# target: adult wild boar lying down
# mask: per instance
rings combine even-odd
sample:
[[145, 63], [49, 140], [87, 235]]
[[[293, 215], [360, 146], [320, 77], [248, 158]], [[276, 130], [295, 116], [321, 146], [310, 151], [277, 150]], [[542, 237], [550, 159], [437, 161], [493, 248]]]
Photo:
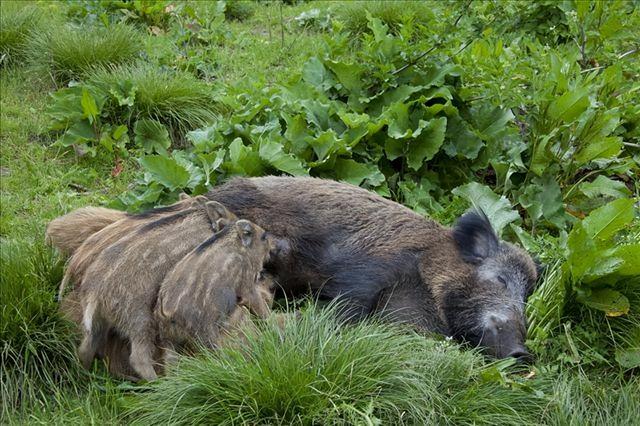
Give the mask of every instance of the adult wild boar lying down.
[[264, 177], [260, 178], [237, 178], [212, 189], [206, 196], [222, 204], [239, 217], [253, 222], [278, 238], [286, 240], [290, 248], [269, 266], [282, 289], [293, 296], [311, 291], [323, 299], [341, 298], [347, 305], [346, 312], [353, 320], [375, 313], [381, 313], [394, 320], [410, 323], [420, 329], [440, 333], [484, 347], [487, 352], [499, 358], [513, 357], [525, 360], [529, 355], [524, 345], [526, 335], [524, 305], [537, 279], [536, 267], [530, 256], [518, 247], [498, 239], [486, 217], [476, 211], [463, 215], [451, 230], [404, 207], [361, 188], [342, 183], [315, 178]]

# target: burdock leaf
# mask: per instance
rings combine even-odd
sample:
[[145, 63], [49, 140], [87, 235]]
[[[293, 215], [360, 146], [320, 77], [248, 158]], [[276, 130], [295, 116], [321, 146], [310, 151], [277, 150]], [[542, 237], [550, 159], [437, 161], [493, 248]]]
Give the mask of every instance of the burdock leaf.
[[149, 155], [140, 159], [139, 161], [142, 167], [159, 183], [172, 190], [180, 189], [186, 187], [187, 183], [189, 182], [190, 176], [189, 172], [174, 159], [159, 155]]
[[630, 305], [628, 298], [618, 291], [610, 289], [597, 289], [592, 291], [590, 295], [581, 297], [579, 298], [582, 303], [590, 307], [605, 312], [606, 316], [615, 317], [625, 315], [629, 312]]
[[134, 139], [135, 143], [142, 147], [146, 153], [156, 152], [160, 154], [166, 155], [167, 149], [170, 147], [171, 143], [167, 129], [162, 123], [152, 119], [142, 118], [135, 123], [134, 130], [135, 137]]
[[616, 233], [633, 220], [634, 214], [634, 201], [631, 199], [618, 199], [607, 204], [591, 212], [582, 222], [585, 229], [592, 239], [604, 241], [610, 239]]
[[473, 206], [482, 210], [488, 217], [495, 231], [499, 235], [506, 225], [512, 222], [517, 221], [520, 217], [517, 211], [514, 211], [512, 205], [506, 197], [497, 195], [488, 187], [476, 182], [472, 182], [456, 188], [452, 190], [453, 194], [460, 196], [468, 200]]
[[277, 169], [296, 176], [303, 176], [308, 175], [308, 170], [303, 166], [301, 161], [293, 155], [284, 152], [281, 144], [272, 140], [263, 140], [260, 144], [259, 154], [262, 159]]

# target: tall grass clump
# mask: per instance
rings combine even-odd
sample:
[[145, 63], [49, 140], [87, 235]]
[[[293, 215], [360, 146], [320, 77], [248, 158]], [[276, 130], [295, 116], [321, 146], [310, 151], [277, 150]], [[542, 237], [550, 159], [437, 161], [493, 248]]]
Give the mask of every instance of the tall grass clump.
[[86, 77], [89, 85], [94, 86], [106, 93], [112, 93], [125, 86], [129, 89], [126, 94], [133, 97], [131, 105], [110, 105], [111, 111], [107, 113], [113, 117], [126, 115], [130, 122], [143, 118], [149, 118], [154, 119], [168, 126], [174, 135], [183, 137], [187, 131], [209, 124], [216, 117], [217, 107], [211, 86], [197, 79], [190, 74], [185, 72], [162, 69], [145, 64], [138, 64], [130, 66], [104, 67], [95, 69]]
[[57, 82], [63, 83], [81, 76], [90, 69], [94, 67], [130, 63], [136, 59], [142, 48], [141, 36], [136, 29], [125, 24], [114, 24], [107, 27], [85, 25], [81, 26], [65, 25], [33, 36], [28, 49], [28, 55], [37, 67], [48, 71]]
[[36, 5], [14, 1], [5, 1], [0, 3], [0, 65], [7, 63], [14, 63], [24, 59], [25, 44], [28, 39], [30, 33], [40, 27], [42, 20], [42, 12]]
[[[334, 308], [320, 309], [308, 309], [297, 319], [290, 318], [281, 331], [272, 319], [261, 325], [259, 333], [240, 349], [227, 348], [216, 352], [205, 352], [194, 358], [184, 358], [165, 376], [131, 399], [129, 415], [139, 424], [334, 424], [429, 424], [440, 423], [463, 424], [493, 424], [495, 418], [506, 424], [522, 424], [541, 412], [544, 400], [496, 381], [480, 378], [484, 371], [496, 369], [484, 364], [481, 356], [471, 351], [463, 352], [450, 343], [433, 341], [398, 327], [371, 321], [350, 325], [341, 324], [336, 318]], [[473, 401], [480, 397], [485, 397], [484, 403]]]
[[640, 381], [637, 377], [624, 382], [607, 383], [608, 386], [603, 386], [603, 380], [589, 378], [580, 373], [564, 374], [555, 383], [553, 391], [553, 403], [548, 406], [545, 415], [545, 424], [563, 426], [568, 425], [573, 426], [592, 425], [623, 426], [637, 424], [640, 417]]
[[359, 1], [349, 2], [335, 9], [336, 16], [344, 25], [345, 30], [355, 34], [362, 34], [370, 31], [368, 27], [369, 23], [368, 15], [374, 18], [379, 19], [388, 26], [391, 33], [399, 33], [403, 24], [410, 22], [425, 24], [432, 22], [434, 16], [433, 9], [427, 2], [421, 1], [390, 1], [376, 0], [374, 1]]
[[253, 15], [254, 11], [254, 5], [252, 1], [242, 0], [225, 0], [224, 11], [225, 19], [230, 20], [243, 21], [249, 18]]
[[53, 391], [65, 383], [73, 382], [78, 377], [79, 371], [74, 354], [74, 333], [67, 323], [61, 319], [57, 313], [58, 308], [55, 299], [55, 290], [62, 274], [62, 264], [56, 261], [51, 251], [42, 244], [23, 239], [4, 240], [0, 241], [0, 345], [1, 405], [3, 418], [11, 411], [26, 407], [48, 398]]

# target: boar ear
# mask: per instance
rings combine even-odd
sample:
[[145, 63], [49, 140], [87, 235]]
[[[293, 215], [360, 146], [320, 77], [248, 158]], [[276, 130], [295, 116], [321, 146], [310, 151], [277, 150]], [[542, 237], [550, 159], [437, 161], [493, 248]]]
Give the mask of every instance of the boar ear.
[[182, 191], [179, 195], [179, 200], [182, 201], [188, 200], [190, 197], [189, 195], [183, 192]]
[[220, 231], [224, 228], [229, 225], [230, 221], [226, 218], [219, 218], [215, 223], [215, 232], [219, 232]]
[[205, 208], [207, 213], [211, 221], [214, 222], [218, 219], [223, 218], [229, 218], [229, 210], [220, 203], [216, 201], [206, 201]]
[[453, 235], [459, 251], [465, 261], [470, 263], [477, 264], [488, 257], [492, 256], [498, 250], [499, 244], [497, 236], [485, 214], [481, 211], [472, 211], [463, 215], [457, 222], [453, 230]]
[[246, 220], [238, 220], [236, 223], [236, 227], [241, 240], [243, 245], [246, 247], [250, 246], [254, 236], [254, 228], [250, 222]]

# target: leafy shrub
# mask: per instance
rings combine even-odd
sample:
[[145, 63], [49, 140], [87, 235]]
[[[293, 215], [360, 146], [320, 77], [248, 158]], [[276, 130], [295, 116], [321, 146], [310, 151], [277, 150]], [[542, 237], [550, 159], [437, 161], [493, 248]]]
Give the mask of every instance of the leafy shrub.
[[[203, 422], [222, 424], [248, 423], [255, 424], [378, 424], [397, 423], [399, 418], [405, 423], [431, 424], [445, 421], [452, 424], [494, 424], [497, 419], [506, 424], [519, 424], [533, 421], [546, 401], [524, 390], [516, 383], [505, 378], [501, 367], [483, 364], [480, 356], [472, 352], [462, 352], [448, 342], [435, 342], [402, 329], [370, 321], [351, 326], [340, 324], [334, 317], [335, 309], [307, 309], [299, 319], [288, 319], [282, 332], [272, 320], [260, 327], [261, 332], [250, 340], [246, 348], [206, 352], [196, 358], [184, 358], [166, 377], [148, 385], [147, 391], [136, 395], [129, 414], [139, 424], [159, 423], [188, 424]], [[477, 396], [491, 394], [492, 398], [479, 400]]]
[[108, 27], [95, 27], [86, 25], [75, 27], [68, 25], [53, 29], [34, 36], [30, 44], [28, 54], [37, 66], [41, 67], [50, 72], [55, 80], [63, 83], [80, 77], [88, 71], [95, 67], [131, 63], [136, 60], [142, 46], [139, 33], [133, 27], [123, 24], [115, 24]]
[[154, 152], [166, 153], [172, 141], [180, 143], [182, 136], [186, 131], [213, 120], [216, 106], [210, 87], [184, 72], [164, 71], [145, 65], [94, 69], [87, 77], [87, 82], [73, 87], [62, 89], [52, 95], [52, 102], [48, 110], [51, 120], [50, 129], [63, 132], [59, 142], [62, 146], [81, 145], [93, 155], [98, 147], [120, 155], [127, 155], [126, 147], [132, 139], [139, 148], [149, 153]]
[[[218, 175], [244, 174], [253, 176], [276, 171], [297, 175], [311, 174], [366, 185], [384, 195], [392, 195], [399, 200], [411, 198], [411, 185], [421, 183], [428, 176], [432, 189], [449, 188], [468, 180], [471, 169], [486, 167], [488, 157], [508, 150], [523, 149], [520, 141], [504, 138], [509, 131], [505, 124], [513, 117], [509, 111], [485, 105], [468, 105], [458, 96], [459, 70], [454, 64], [433, 60], [425, 64], [406, 62], [415, 48], [406, 39], [389, 35], [386, 27], [379, 19], [371, 18], [370, 24], [375, 34], [365, 36], [362, 50], [351, 60], [340, 59], [349, 42], [345, 36], [335, 41], [328, 40], [326, 57], [311, 57], [289, 84], [260, 91], [250, 88], [230, 89], [220, 100], [233, 115], [206, 128], [187, 135], [195, 148], [178, 155], [192, 164], [190, 178], [176, 179], [168, 195], [189, 181], [191, 190], [216, 181]], [[148, 203], [157, 199], [143, 200]]]
[[[639, 119], [633, 114], [634, 80], [637, 74], [625, 72], [627, 65], [619, 61], [613, 65], [585, 72], [579, 65], [582, 55], [579, 48], [572, 45], [563, 46], [550, 53], [546, 47], [532, 42], [524, 45], [517, 40], [505, 46], [502, 40], [490, 38], [476, 40], [460, 58], [460, 64], [476, 83], [461, 89], [462, 95], [474, 98], [490, 98], [512, 110], [515, 116], [510, 125], [517, 125], [523, 145], [504, 154], [492, 155], [489, 162], [497, 190], [506, 193], [528, 213], [527, 222], [534, 229], [541, 227], [565, 229], [574, 220], [570, 214], [581, 216], [613, 199], [630, 195], [630, 185], [626, 185], [640, 170], [634, 141]], [[497, 74], [511, 77], [498, 79]]]
[[294, 18], [295, 22], [301, 27], [327, 31], [327, 30], [331, 29], [332, 23], [332, 13], [328, 10], [322, 10], [314, 8], [307, 11], [304, 11]]
[[100, 22], [105, 23], [125, 22], [144, 27], [150, 27], [165, 28], [170, 22], [172, 17], [177, 13], [175, 4], [168, 1], [160, 0], [145, 0], [123, 1], [101, 0], [66, 0], [69, 4], [67, 11], [67, 15], [78, 21], [93, 24]]
[[547, 275], [542, 286], [530, 300], [530, 336], [541, 342], [559, 330], [562, 321], [572, 319], [579, 332], [582, 343], [573, 343], [570, 329], [565, 328], [564, 335], [559, 337], [572, 352], [568, 360], [576, 363], [611, 362], [614, 358], [621, 367], [628, 369], [640, 366], [640, 264], [640, 246], [637, 234], [631, 243], [621, 241], [619, 234], [637, 217], [633, 199], [619, 199], [595, 210], [583, 220], [575, 224], [564, 244], [564, 253]]
[[2, 2], [0, 5], [0, 65], [10, 62], [16, 62], [24, 59], [24, 49], [30, 33], [39, 27], [42, 20], [42, 12], [36, 5], [19, 3], [20, 2]]
[[421, 24], [425, 24], [431, 22], [434, 16], [433, 9], [428, 2], [410, 0], [408, 1], [392, 1], [375, 0], [371, 1], [357, 1], [349, 2], [336, 9], [336, 16], [344, 25], [344, 29], [354, 34], [360, 34], [370, 32], [368, 16], [378, 19], [384, 24], [388, 26], [391, 33], [398, 34], [402, 26], [411, 22]]

